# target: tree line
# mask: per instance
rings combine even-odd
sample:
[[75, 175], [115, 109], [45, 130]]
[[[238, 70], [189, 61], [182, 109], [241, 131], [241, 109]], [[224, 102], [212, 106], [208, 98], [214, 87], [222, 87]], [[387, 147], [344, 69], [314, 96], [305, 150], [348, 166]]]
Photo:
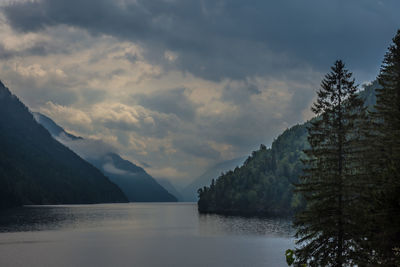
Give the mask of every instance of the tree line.
[[[302, 161], [299, 179], [291, 177], [290, 170], [291, 164], [281, 164], [285, 168], [279, 171], [288, 179], [271, 179], [272, 175], [268, 176], [268, 172], [264, 172], [264, 180], [276, 186], [279, 194], [285, 194], [288, 190], [281, 190], [282, 187], [294, 188], [291, 199], [284, 204], [284, 208], [293, 207], [294, 201], [299, 208], [296, 212], [294, 222], [296, 229], [296, 247], [287, 262], [296, 266], [400, 266], [400, 29], [395, 36], [384, 58], [377, 81], [380, 87], [376, 91], [376, 105], [368, 110], [352, 75], [341, 60], [336, 61], [322, 81], [312, 108], [316, 117], [307, 124], [307, 139], [308, 143], [296, 157]], [[238, 169], [224, 175], [207, 187], [199, 190], [199, 210], [217, 212], [226, 198], [230, 200], [231, 209], [236, 210], [241, 205], [255, 209], [251, 201], [266, 192], [253, 187], [261, 182], [245, 183], [250, 179], [245, 172], [250, 168]], [[261, 149], [266, 157], [259, 161], [261, 165], [273, 165], [277, 162], [271, 150]], [[242, 183], [240, 193], [225, 191], [230, 183]], [[244, 179], [228, 179], [234, 177], [235, 173]], [[276, 166], [270, 166], [269, 170], [276, 170]], [[255, 159], [260, 152], [252, 155]]]
[[318, 97], [311, 110], [319, 117], [310, 124], [308, 139], [310, 147], [304, 151], [307, 156], [303, 161], [305, 172], [295, 190], [304, 197], [307, 203], [304, 210], [296, 215], [294, 224], [297, 229], [296, 238], [297, 247], [295, 253], [297, 265], [306, 264], [313, 266], [395, 266], [399, 264], [400, 232], [400, 29], [394, 38], [386, 54], [377, 80], [381, 86], [377, 91], [377, 100], [373, 111], [368, 111], [357, 94], [358, 89], [351, 74], [345, 67], [342, 61], [337, 61], [322, 81], [321, 86], [317, 93]]

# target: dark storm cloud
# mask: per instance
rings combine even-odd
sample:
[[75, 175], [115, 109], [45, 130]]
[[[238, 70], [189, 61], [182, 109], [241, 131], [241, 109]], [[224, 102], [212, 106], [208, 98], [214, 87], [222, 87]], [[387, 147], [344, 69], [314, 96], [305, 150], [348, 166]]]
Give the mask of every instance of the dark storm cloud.
[[237, 85], [231, 85], [231, 84], [224, 87], [221, 99], [223, 101], [229, 101], [238, 105], [243, 103], [246, 102], [250, 101], [251, 96], [261, 94], [261, 92], [257, 87], [256, 85], [246, 82], [245, 83]]
[[177, 60], [167, 65], [205, 78], [212, 79], [232, 78], [237, 79], [252, 75], [281, 72], [305, 66], [306, 62], [317, 69], [330, 64], [337, 58], [341, 58], [350, 63], [351, 67], [372, 75], [376, 71], [384, 52], [400, 22], [400, 2], [396, 0], [379, 1], [375, 0], [358, 1], [354, 0], [310, 0], [306, 1], [294, 0], [274, 1], [208, 0], [200, 1], [178, 0], [174, 1], [150, 0], [125, 1], [108, 0], [43, 0], [34, 2], [26, 1], [5, 6], [3, 10], [10, 24], [19, 31], [39, 31], [49, 26], [68, 25], [86, 29], [93, 34], [107, 34], [115, 37], [140, 43], [147, 49], [147, 59], [167, 64], [163, 58], [165, 49], [177, 53]]
[[192, 120], [196, 113], [196, 109], [197, 105], [190, 100], [185, 94], [186, 88], [179, 88], [175, 89], [162, 91], [158, 91], [154, 93], [146, 95], [142, 94], [137, 94], [132, 97], [141, 105], [149, 109], [157, 111], [162, 113], [169, 114], [173, 114], [182, 119], [187, 120]]
[[[12, 81], [11, 86], [28, 106], [46, 110], [82, 136], [91, 135], [110, 141], [124, 153], [137, 161], [149, 162], [151, 166], [147, 166], [163, 176], [168, 171], [170, 177], [184, 177], [184, 173], [199, 174], [205, 166], [224, 159], [245, 155], [263, 143], [267, 145], [285, 129], [308, 118], [306, 112], [309, 108], [322, 75], [338, 57], [344, 60], [359, 82], [375, 78], [385, 50], [400, 23], [400, 0], [251, 0], [40, 0], [34, 1], [17, 0], [12, 3], [0, 4], [0, 32], [7, 36], [0, 41], [1, 75]], [[39, 34], [24, 35], [31, 32]]]

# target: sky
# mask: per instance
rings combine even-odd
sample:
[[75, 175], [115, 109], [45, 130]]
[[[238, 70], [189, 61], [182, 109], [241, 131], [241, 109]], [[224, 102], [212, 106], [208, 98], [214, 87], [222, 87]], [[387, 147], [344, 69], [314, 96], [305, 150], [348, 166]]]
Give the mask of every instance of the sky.
[[0, 0], [0, 78], [31, 110], [43, 113], [70, 132], [90, 140], [95, 144], [104, 144], [140, 166], [156, 178], [168, 178], [177, 184], [183, 185], [219, 162], [248, 155], [262, 143], [268, 146], [283, 130], [312, 117], [310, 108], [321, 80], [335, 60], [343, 59], [359, 85], [375, 79], [387, 48], [400, 25], [400, 0], [251, 0], [62, 0], [20, 1]]

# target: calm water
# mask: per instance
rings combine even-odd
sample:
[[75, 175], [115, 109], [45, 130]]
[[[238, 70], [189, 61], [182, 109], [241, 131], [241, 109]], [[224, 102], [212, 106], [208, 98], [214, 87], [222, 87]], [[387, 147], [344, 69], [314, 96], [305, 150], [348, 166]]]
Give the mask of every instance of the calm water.
[[56, 206], [32, 206], [0, 213], [0, 266], [199, 266], [285, 266], [284, 251], [292, 246], [290, 221], [275, 219], [253, 219], [212, 215], [199, 215], [195, 204], [178, 203], [170, 204], [143, 204], [131, 203], [129, 204], [80, 205]]

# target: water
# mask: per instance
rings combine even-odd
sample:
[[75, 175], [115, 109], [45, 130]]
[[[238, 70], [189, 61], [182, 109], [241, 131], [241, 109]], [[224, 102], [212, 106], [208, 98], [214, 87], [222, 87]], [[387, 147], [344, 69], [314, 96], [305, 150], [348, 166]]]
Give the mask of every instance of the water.
[[213, 215], [199, 215], [195, 204], [183, 203], [151, 204], [128, 203], [124, 204], [46, 206], [31, 206], [0, 213], [0, 266], [164, 266], [285, 266], [284, 250], [293, 247], [292, 232], [289, 221], [276, 219], [254, 219]]

